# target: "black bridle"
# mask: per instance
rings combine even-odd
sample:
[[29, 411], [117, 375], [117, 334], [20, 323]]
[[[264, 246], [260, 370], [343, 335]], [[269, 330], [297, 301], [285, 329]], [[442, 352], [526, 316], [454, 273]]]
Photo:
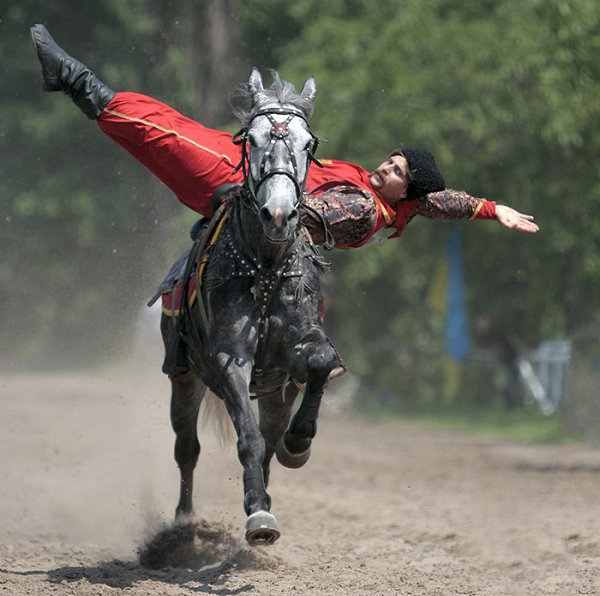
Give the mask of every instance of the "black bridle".
[[[236, 133], [232, 138], [233, 143], [241, 146], [242, 157], [240, 162], [232, 173], [235, 173], [241, 169], [244, 175], [244, 186], [246, 193], [250, 199], [252, 208], [257, 211], [259, 210], [257, 195], [260, 186], [273, 175], [285, 175], [293, 181], [296, 192], [296, 202], [294, 207], [298, 208], [303, 201], [306, 181], [311, 161], [320, 167], [324, 167], [317, 159], [315, 155], [320, 139], [311, 132], [309, 124], [302, 112], [290, 108], [274, 107], [256, 112], [246, 126]], [[267, 118], [271, 125], [269, 144], [265, 151], [259, 169], [259, 177], [256, 181], [252, 176], [250, 168], [250, 153], [248, 147], [249, 136], [248, 135], [251, 124], [259, 115]], [[303, 179], [299, 181], [298, 165], [293, 151], [288, 140], [290, 122], [296, 117], [300, 118], [305, 122], [312, 141], [307, 151], [307, 160], [305, 173]], [[288, 151], [294, 173], [282, 168], [275, 168], [265, 171], [268, 159], [277, 142], [283, 142]], [[287, 119], [280, 123], [273, 118], [273, 114], [286, 115]]]

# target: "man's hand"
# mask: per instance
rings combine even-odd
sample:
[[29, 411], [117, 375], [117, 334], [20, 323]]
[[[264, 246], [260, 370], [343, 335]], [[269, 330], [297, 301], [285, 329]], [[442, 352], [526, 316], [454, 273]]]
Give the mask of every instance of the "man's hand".
[[536, 233], [539, 229], [538, 225], [533, 221], [535, 217], [523, 214], [507, 206], [501, 205], [496, 205], [496, 218], [499, 223], [507, 228], [530, 233]]

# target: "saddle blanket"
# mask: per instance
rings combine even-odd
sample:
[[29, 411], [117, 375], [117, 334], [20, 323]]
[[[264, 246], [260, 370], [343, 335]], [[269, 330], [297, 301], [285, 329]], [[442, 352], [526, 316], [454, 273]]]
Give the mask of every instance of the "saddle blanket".
[[[204, 270], [208, 261], [210, 250], [217, 240], [221, 232], [229, 211], [229, 205], [223, 202], [211, 220], [197, 221], [193, 228], [195, 241], [192, 247], [178, 258], [147, 305], [151, 306], [160, 296], [162, 304], [162, 312], [170, 316], [175, 316], [179, 315], [184, 305], [184, 288], [187, 288], [187, 295], [188, 305], [191, 306], [198, 297], [197, 293], [202, 283]], [[189, 259], [195, 259], [192, 264]]]
[[[181, 311], [183, 303], [183, 297], [184, 287], [183, 280], [179, 280], [175, 286], [168, 290], [161, 293], [161, 307], [164, 314], [171, 316], [178, 316]], [[188, 305], [191, 306], [195, 301], [197, 294], [194, 277], [195, 277], [195, 270], [190, 276], [187, 290], [187, 295]]]

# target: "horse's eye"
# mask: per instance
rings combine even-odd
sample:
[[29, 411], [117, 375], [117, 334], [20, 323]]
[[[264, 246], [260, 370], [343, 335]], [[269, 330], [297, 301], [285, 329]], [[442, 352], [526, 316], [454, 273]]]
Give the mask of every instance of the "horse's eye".
[[254, 135], [253, 134], [249, 134], [248, 136], [248, 140], [250, 144], [252, 147], [256, 147], [257, 145], [257, 141]]

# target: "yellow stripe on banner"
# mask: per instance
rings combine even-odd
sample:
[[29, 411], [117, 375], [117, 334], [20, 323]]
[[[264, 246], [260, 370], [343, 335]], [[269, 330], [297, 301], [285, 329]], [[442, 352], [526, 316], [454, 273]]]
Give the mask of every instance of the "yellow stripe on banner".
[[442, 316], [446, 310], [446, 298], [449, 273], [449, 264], [446, 258], [441, 258], [436, 267], [427, 297], [427, 302], [430, 308]]
[[472, 220], [475, 219], [481, 209], [483, 205], [483, 201], [479, 201], [478, 205], [477, 206], [474, 211], [473, 215], [468, 219]]
[[461, 363], [457, 362], [450, 357], [446, 356], [444, 359], [444, 370], [445, 374], [444, 385], [444, 396], [446, 403], [451, 402], [459, 395], [459, 391], [461, 387], [462, 375], [463, 368]]
[[134, 117], [128, 116], [119, 112], [106, 108], [104, 108], [104, 111], [112, 115], [129, 121], [136, 122], [146, 125], [166, 133], [172, 134], [184, 141], [188, 142], [196, 147], [217, 157], [226, 160], [230, 165], [234, 165], [230, 158], [224, 154], [220, 154], [211, 149], [200, 144], [189, 138], [182, 135], [174, 130], [165, 128], [151, 121]]

